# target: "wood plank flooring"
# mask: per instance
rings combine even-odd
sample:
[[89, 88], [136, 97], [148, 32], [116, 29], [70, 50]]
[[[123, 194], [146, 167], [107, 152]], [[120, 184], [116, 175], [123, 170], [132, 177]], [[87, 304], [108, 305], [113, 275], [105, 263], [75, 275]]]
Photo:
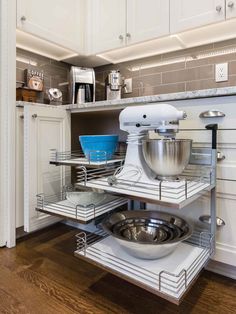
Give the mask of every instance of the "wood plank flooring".
[[205, 271], [204, 271], [185, 299], [179, 307], [174, 305], [99, 269], [74, 257], [73, 253], [75, 249], [75, 240], [74, 236], [78, 231], [70, 227], [60, 224], [54, 226], [30, 236], [26, 239], [19, 241], [17, 247], [12, 249], [0, 249], [0, 313], [9, 314], [15, 313], [46, 314], [88, 313], [101, 314], [124, 314], [128, 313], [157, 314], [191, 313], [198, 314], [212, 313], [227, 314], [236, 313], [236, 281]]

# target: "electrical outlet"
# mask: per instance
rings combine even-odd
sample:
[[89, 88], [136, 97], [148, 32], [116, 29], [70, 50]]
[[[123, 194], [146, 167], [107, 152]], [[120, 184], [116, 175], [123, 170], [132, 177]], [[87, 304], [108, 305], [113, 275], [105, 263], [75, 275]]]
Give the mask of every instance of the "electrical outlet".
[[129, 79], [125, 79], [124, 82], [125, 86], [124, 88], [124, 92], [125, 94], [130, 93], [132, 93], [132, 78], [127, 78]]
[[221, 64], [216, 64], [215, 67], [215, 82], [219, 82], [228, 81], [228, 63], [219, 63]]

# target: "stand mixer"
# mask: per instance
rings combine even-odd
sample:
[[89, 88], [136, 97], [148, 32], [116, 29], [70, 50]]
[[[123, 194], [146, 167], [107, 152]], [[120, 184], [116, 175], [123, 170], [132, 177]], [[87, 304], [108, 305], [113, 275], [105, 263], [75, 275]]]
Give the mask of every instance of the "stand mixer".
[[[178, 179], [178, 175], [182, 172], [189, 162], [192, 140], [178, 140], [174, 138], [179, 129], [179, 120], [186, 119], [186, 113], [168, 104], [163, 103], [161, 104], [154, 104], [139, 106], [125, 108], [120, 114], [119, 119], [120, 125], [120, 129], [129, 133], [127, 140], [128, 145], [126, 155], [124, 166], [119, 169], [114, 175], [108, 179], [109, 186], [117, 184], [119, 180], [126, 180], [131, 183], [140, 182], [149, 184], [157, 181], [155, 180], [165, 180], [169, 181]], [[163, 139], [148, 139], [148, 131], [154, 131], [163, 137]]]

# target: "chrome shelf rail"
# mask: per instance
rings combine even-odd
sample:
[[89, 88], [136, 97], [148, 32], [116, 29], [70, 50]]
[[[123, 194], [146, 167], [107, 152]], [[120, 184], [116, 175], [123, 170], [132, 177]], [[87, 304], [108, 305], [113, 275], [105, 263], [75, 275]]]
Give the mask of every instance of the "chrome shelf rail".
[[90, 169], [80, 166], [77, 167], [77, 179], [76, 186], [85, 189], [102, 190], [115, 195], [141, 201], [141, 202], [157, 204], [170, 207], [181, 208], [189, 204], [206, 192], [214, 188], [216, 183], [216, 150], [205, 147], [193, 147], [189, 165], [186, 168], [177, 181], [162, 181], [153, 179], [151, 182], [142, 182], [138, 180], [141, 177], [139, 169], [133, 169], [137, 172], [133, 171], [133, 178], [124, 171], [125, 176], [120, 176], [121, 170], [125, 170], [125, 166], [119, 166], [116, 164], [112, 164], [96, 169]]
[[[79, 258], [84, 259], [91, 263], [128, 281], [172, 302], [176, 304], [179, 304], [184, 295], [197, 277], [201, 270], [208, 261], [213, 251], [213, 235], [205, 231], [200, 232], [195, 231], [190, 239], [180, 244], [178, 248], [169, 256], [156, 260], [143, 260], [132, 257], [120, 250], [119, 246], [113, 238], [100, 230], [94, 234], [87, 234], [83, 231], [77, 235], [77, 250], [74, 255]], [[170, 260], [175, 260], [178, 265], [172, 265], [172, 271], [166, 265], [171, 264]]]
[[[82, 151], [82, 150], [73, 151], [69, 151], [59, 152], [55, 149], [51, 149], [50, 152], [50, 164], [53, 164], [59, 166], [59, 165], [76, 166], [81, 165], [92, 168], [97, 168], [106, 166], [112, 164], [116, 164], [120, 165], [124, 162], [125, 156], [125, 151], [120, 151], [118, 150], [114, 155], [112, 159], [107, 158], [107, 152], [105, 151], [99, 151], [95, 150], [90, 152], [88, 157], [87, 159]], [[97, 162], [93, 160], [97, 158]]]
[[179, 178], [179, 181], [173, 182], [154, 180], [150, 183], [136, 181], [120, 178], [115, 185], [110, 185], [108, 181], [108, 177], [112, 177], [117, 170], [117, 166], [112, 165], [108, 167], [96, 169], [87, 169], [83, 167], [77, 167], [77, 179], [76, 186], [85, 189], [103, 190], [112, 194], [132, 199], [136, 199], [148, 203], [161, 204], [159, 205], [181, 208], [190, 203], [202, 195], [203, 192], [211, 190], [215, 185], [215, 178], [214, 169], [210, 166], [203, 166], [199, 165], [195, 166], [189, 165], [187, 168]]
[[111, 195], [106, 195], [105, 199], [102, 203], [98, 205], [90, 204], [86, 206], [80, 205], [75, 205], [66, 199], [66, 192], [62, 191], [61, 193], [54, 195], [47, 196], [44, 194], [37, 194], [37, 202], [36, 209], [37, 211], [56, 216], [73, 220], [84, 224], [88, 223], [97, 218], [116, 209], [121, 206], [127, 204], [128, 201], [126, 199], [119, 197], [115, 197]]

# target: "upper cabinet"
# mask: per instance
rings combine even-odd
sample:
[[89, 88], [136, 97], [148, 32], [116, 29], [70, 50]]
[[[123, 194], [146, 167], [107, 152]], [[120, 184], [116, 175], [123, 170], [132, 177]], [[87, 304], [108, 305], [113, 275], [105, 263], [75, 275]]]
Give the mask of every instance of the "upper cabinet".
[[[17, 47], [24, 49], [58, 60], [65, 60], [71, 63], [88, 66], [94, 66], [103, 64], [107, 62], [118, 62], [132, 60], [140, 57], [163, 53], [181, 49], [228, 39], [235, 37], [234, 31], [236, 23], [236, 0], [105, 0], [17, 0]], [[171, 34], [178, 34], [178, 36], [168, 36]], [[194, 32], [199, 31], [196, 36]]]
[[225, 18], [225, 0], [170, 0], [170, 29], [171, 33], [176, 33], [198, 27], [206, 25], [212, 23], [223, 21]]
[[90, 31], [91, 39], [91, 48], [92, 54], [123, 47], [126, 45], [132, 44], [159, 37], [169, 34], [169, 1], [163, 0], [149, 0], [148, 3], [142, 0], [90, 0], [90, 9], [88, 9], [89, 15], [88, 21], [92, 23], [92, 26]]
[[84, 20], [83, 22], [84, 14], [84, 0], [42, 0], [38, 1], [26, 0], [17, 0], [17, 28], [32, 35], [36, 36], [41, 39], [44, 39], [52, 43], [54, 43], [75, 52], [79, 52], [83, 51], [84, 41]]
[[169, 34], [169, 1], [163, 0], [151, 0], [147, 1], [139, 0], [127, 0], [127, 31], [126, 33], [127, 43], [128, 44], [139, 42], [163, 36]]
[[90, 28], [91, 42], [91, 48], [92, 52], [99, 52], [121, 47], [125, 45], [126, 35], [126, 0], [90, 0], [90, 4], [91, 8], [88, 8], [88, 28]]
[[226, 0], [226, 17], [227, 19], [231, 18], [236, 17], [236, 0]]

